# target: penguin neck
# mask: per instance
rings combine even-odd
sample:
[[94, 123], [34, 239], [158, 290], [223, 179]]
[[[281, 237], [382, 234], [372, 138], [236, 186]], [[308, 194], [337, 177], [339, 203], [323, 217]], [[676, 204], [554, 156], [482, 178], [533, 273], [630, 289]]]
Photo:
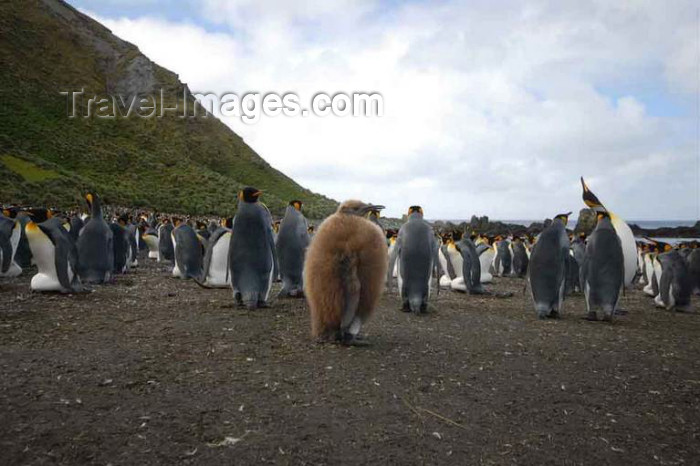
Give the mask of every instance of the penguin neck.
[[92, 218], [102, 218], [102, 213], [101, 202], [99, 198], [95, 197], [93, 200], [91, 207], [91, 214]]

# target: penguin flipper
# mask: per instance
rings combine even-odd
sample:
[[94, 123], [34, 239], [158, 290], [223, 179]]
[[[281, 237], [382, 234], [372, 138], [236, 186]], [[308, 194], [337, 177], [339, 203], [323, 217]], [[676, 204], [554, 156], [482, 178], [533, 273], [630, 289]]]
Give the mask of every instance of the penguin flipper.
[[0, 247], [2, 254], [0, 255], [1, 263], [0, 272], [5, 273], [8, 271], [12, 262], [12, 246], [9, 238], [6, 238], [4, 234], [0, 239]]
[[68, 292], [73, 291], [73, 285], [68, 272], [70, 267], [73, 271], [70, 256], [71, 253], [69, 244], [65, 238], [60, 237], [55, 239], [55, 266], [58, 280], [63, 290]]

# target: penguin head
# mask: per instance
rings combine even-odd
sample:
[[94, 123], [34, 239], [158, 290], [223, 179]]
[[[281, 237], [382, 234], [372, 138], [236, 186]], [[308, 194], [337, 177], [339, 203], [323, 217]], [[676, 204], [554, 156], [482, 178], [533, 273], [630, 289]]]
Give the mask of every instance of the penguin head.
[[289, 202], [289, 205], [293, 207], [296, 210], [300, 212], [302, 208], [303, 203], [299, 200], [293, 200]]
[[554, 219], [558, 219], [562, 221], [562, 223], [566, 226], [568, 223], [568, 218], [571, 214], [573, 212], [567, 212], [569, 213], [565, 213], [557, 214], [554, 218]]
[[606, 209], [594, 193], [590, 191], [582, 176], [581, 181], [583, 192], [582, 197], [585, 204], [590, 208], [598, 212], [602, 211], [606, 211]]
[[347, 200], [341, 204], [338, 208], [337, 212], [343, 214], [355, 215], [363, 217], [373, 210], [377, 210], [378, 211], [384, 209], [385, 207], [381, 205], [367, 204], [361, 201], [357, 200]]
[[279, 233], [281, 222], [278, 220], [274, 222], [272, 226], [275, 233]]
[[414, 206], [410, 206], [408, 210], [408, 214], [406, 214], [410, 217], [412, 214], [416, 213], [420, 214], [421, 218], [423, 215], [423, 210], [421, 206], [415, 205]]
[[259, 197], [263, 192], [253, 187], [245, 187], [243, 190], [239, 191], [238, 196], [239, 199], [247, 203], [256, 203]]

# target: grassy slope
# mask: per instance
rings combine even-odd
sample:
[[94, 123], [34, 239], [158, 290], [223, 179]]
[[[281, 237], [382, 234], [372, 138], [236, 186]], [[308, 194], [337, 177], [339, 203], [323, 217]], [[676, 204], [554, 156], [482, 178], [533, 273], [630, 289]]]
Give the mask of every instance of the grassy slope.
[[[163, 118], [98, 119], [67, 118], [66, 98], [58, 92], [85, 88], [87, 94], [105, 95], [124, 79], [126, 69], [140, 53], [137, 48], [116, 38], [104, 27], [56, 1], [56, 10], [37, 0], [0, 4], [0, 109], [0, 179], [0, 202], [40, 203], [66, 207], [75, 206], [85, 189], [96, 189], [110, 203], [197, 214], [230, 214], [234, 212], [236, 191], [247, 184], [266, 191], [263, 199], [274, 213], [280, 213], [289, 199], [298, 198], [304, 200], [309, 217], [323, 217], [335, 208], [336, 202], [305, 189], [270, 166], [225, 125], [214, 118], [184, 119], [171, 114]], [[183, 89], [176, 75], [153, 64], [156, 88], [164, 87], [171, 96]], [[94, 44], [107, 42], [120, 52], [107, 61]], [[72, 16], [67, 19], [59, 13], [67, 8]]]

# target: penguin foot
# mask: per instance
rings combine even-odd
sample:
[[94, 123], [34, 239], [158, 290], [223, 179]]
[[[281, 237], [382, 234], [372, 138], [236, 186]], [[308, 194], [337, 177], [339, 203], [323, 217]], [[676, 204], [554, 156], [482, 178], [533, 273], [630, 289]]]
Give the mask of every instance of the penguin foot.
[[628, 315], [628, 311], [624, 309], [620, 308], [616, 309], [615, 310], [613, 313], [615, 315], [622, 315], [620, 316]]
[[556, 319], [560, 318], [560, 314], [559, 311], [553, 310], [547, 315], [547, 318], [552, 319]]
[[586, 317], [581, 318], [584, 320], [591, 321], [596, 321], [598, 320], [596, 312], [589, 312]]

